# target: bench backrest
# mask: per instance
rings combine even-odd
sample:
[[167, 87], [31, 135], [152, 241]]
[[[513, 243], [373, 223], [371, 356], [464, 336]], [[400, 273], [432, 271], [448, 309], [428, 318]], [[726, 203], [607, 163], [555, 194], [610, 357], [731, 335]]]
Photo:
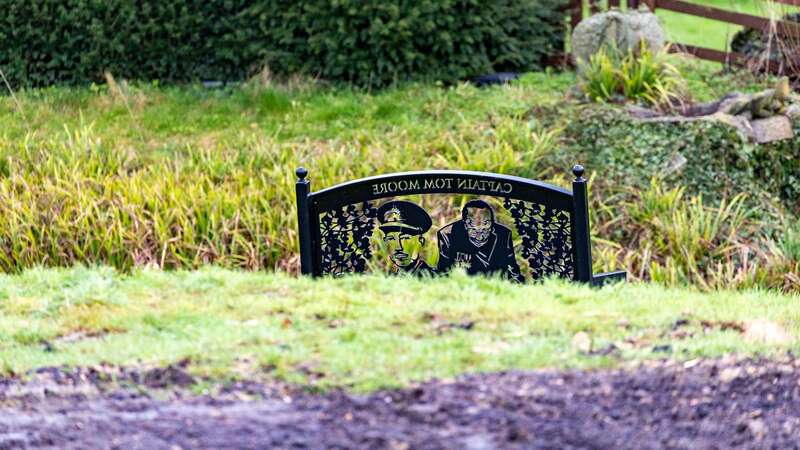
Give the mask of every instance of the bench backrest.
[[[583, 166], [576, 165], [573, 169], [572, 191], [544, 183], [519, 177], [480, 172], [437, 170], [388, 174], [356, 180], [312, 193], [306, 169], [298, 168], [296, 186], [301, 265], [301, 273], [317, 276], [366, 271], [373, 253], [370, 243], [376, 231], [388, 243], [391, 260], [397, 268], [420, 273], [445, 272], [455, 266], [464, 267], [470, 273], [498, 273], [517, 281], [555, 276], [586, 282], [596, 281], [592, 275], [587, 188]], [[401, 199], [415, 194], [465, 194], [470, 199], [452, 222], [436, 231], [427, 212], [417, 204]], [[440, 258], [436, 266], [420, 259], [406, 244], [421, 237], [415, 245], [428, 241], [435, 232]], [[486, 198], [497, 198], [506, 211], [494, 211]], [[521, 275], [518, 262], [523, 261], [527, 273]], [[517, 245], [512, 244], [512, 233], [516, 238]], [[498, 218], [498, 212], [504, 218], [505, 224]]]

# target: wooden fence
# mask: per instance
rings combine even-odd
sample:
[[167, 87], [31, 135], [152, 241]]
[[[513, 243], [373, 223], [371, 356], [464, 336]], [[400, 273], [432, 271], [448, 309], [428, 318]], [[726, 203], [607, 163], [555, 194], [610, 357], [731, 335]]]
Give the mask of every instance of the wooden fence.
[[[682, 0], [638, 0], [628, 0], [627, 8], [637, 8], [642, 4], [646, 4], [651, 11], [661, 9], [733, 24], [762, 31], [771, 31], [785, 37], [793, 38], [795, 42], [800, 42], [800, 23], [777, 20], [771, 20], [763, 17], [755, 16], [687, 2]], [[746, 63], [746, 56], [740, 53], [728, 52], [676, 42], [671, 44], [673, 51], [691, 53], [699, 58], [723, 63], [742, 64]], [[574, 28], [583, 17], [585, 4], [583, 0], [571, 0], [570, 5], [572, 27]], [[600, 11], [600, 4], [596, 1], [589, 0], [588, 8], [590, 15]], [[770, 0], [774, 2], [794, 6], [800, 6], [800, 0]], [[620, 7], [620, 0], [608, 0], [608, 7]]]

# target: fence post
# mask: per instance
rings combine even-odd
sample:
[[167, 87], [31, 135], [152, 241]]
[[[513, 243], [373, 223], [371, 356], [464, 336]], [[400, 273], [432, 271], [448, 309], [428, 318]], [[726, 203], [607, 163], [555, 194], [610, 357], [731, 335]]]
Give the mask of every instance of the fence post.
[[573, 31], [578, 23], [582, 20], [583, 12], [583, 0], [570, 0], [570, 7], [571, 27]]
[[296, 185], [296, 197], [298, 220], [298, 231], [299, 245], [301, 269], [301, 273], [305, 275], [313, 275], [312, 248], [310, 222], [310, 208], [308, 198], [310, 191], [310, 181], [306, 179], [308, 172], [305, 168], [299, 167], [296, 171], [297, 180]]
[[595, 14], [599, 12], [600, 10], [600, 4], [599, 0], [589, 0], [589, 12], [590, 16]]
[[638, 0], [627, 0], [627, 9], [630, 10], [635, 10], [639, 8], [640, 1]]
[[583, 178], [584, 172], [584, 167], [580, 165], [575, 165], [572, 170], [575, 177], [573, 184], [574, 219], [575, 233], [574, 251], [576, 271], [576, 277], [578, 281], [587, 282], [592, 282], [592, 267], [588, 204], [587, 185], [587, 181]]

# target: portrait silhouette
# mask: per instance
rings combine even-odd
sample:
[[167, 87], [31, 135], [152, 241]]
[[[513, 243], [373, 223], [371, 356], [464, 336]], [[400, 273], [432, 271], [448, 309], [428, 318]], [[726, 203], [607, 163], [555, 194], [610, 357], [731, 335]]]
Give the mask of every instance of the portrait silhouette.
[[433, 275], [434, 271], [420, 256], [420, 251], [425, 243], [424, 234], [432, 227], [432, 221], [426, 210], [411, 202], [398, 200], [385, 203], [377, 210], [378, 227], [382, 234], [383, 241], [387, 247], [389, 259], [397, 271], [409, 273], [421, 276], [426, 275]]
[[512, 233], [510, 229], [496, 222], [494, 212], [490, 205], [482, 200], [471, 200], [464, 205], [461, 212], [461, 219], [442, 227], [437, 234], [439, 257], [436, 272], [445, 273], [455, 267], [462, 267], [470, 274], [498, 274], [505, 278], [518, 282], [525, 281], [516, 260], [512, 238]]

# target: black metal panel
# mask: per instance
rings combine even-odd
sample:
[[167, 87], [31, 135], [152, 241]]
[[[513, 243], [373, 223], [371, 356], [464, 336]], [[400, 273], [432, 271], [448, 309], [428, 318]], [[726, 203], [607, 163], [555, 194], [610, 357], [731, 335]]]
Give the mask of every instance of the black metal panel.
[[574, 214], [573, 231], [575, 259], [575, 279], [584, 282], [590, 282], [592, 279], [592, 265], [590, 241], [589, 215], [588, 206], [588, 193], [585, 179], [583, 177], [584, 169], [581, 165], [577, 165], [572, 168], [574, 176], [573, 187]]
[[318, 243], [315, 247], [318, 269], [314, 274], [326, 274], [337, 275], [365, 271], [367, 263], [371, 257], [370, 240], [375, 227], [376, 209], [369, 201], [359, 204], [352, 204], [324, 210], [317, 214], [318, 221], [317, 234]]
[[301, 166], [296, 172], [298, 179], [296, 183], [296, 192], [298, 223], [298, 228], [301, 262], [301, 273], [306, 274], [313, 274], [312, 239], [312, 233], [310, 207], [308, 198], [310, 191], [310, 183], [306, 178], [308, 171]]
[[564, 278], [575, 278], [574, 259], [573, 215], [566, 211], [547, 207], [541, 204], [517, 200], [506, 199], [504, 207], [510, 212], [515, 224], [515, 228], [522, 240], [520, 255], [528, 261], [532, 278], [538, 279], [555, 275]]
[[384, 198], [418, 194], [472, 194], [508, 198], [535, 202], [553, 208], [570, 211], [573, 207], [572, 200], [572, 193], [565, 189], [544, 183], [519, 177], [480, 172], [464, 171], [436, 170], [398, 173], [365, 178], [340, 184], [311, 194], [310, 198], [314, 204], [322, 206], [327, 209]]
[[593, 286], [601, 287], [605, 285], [615, 283], [622, 282], [626, 281], [627, 277], [627, 273], [624, 271], [616, 271], [612, 272], [607, 272], [598, 274], [593, 276], [592, 281]]
[[[413, 273], [422, 276], [445, 274], [455, 267], [461, 267], [471, 274], [495, 274], [516, 282], [554, 276], [592, 282], [587, 190], [582, 167], [575, 166], [573, 192], [540, 182], [512, 176], [466, 171], [428, 171], [391, 174], [355, 180], [311, 194], [305, 170], [298, 170], [297, 196], [303, 272], [318, 275], [335, 275], [367, 271], [373, 257], [372, 243], [381, 242], [381, 255], [388, 259], [383, 265], [393, 271]], [[422, 194], [464, 194], [471, 197], [451, 221], [438, 229], [433, 229], [430, 214], [419, 205], [403, 198]], [[423, 252], [429, 254], [438, 249], [438, 257], [426, 262]]]

